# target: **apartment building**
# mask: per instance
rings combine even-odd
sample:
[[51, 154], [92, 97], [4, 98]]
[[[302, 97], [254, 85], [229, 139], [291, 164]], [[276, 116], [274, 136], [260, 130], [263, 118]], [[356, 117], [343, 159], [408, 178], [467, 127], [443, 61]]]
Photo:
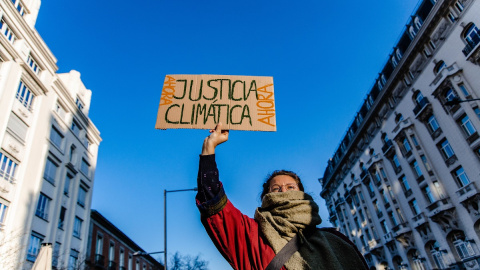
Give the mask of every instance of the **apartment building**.
[[480, 0], [420, 0], [378, 76], [333, 156], [329, 161], [323, 177], [319, 180], [322, 187], [321, 195], [326, 201], [332, 224], [354, 241], [365, 257], [371, 269], [480, 269], [480, 56]]
[[89, 228], [89, 244], [87, 250], [88, 255], [86, 269], [131, 270], [163, 270], [164, 266], [148, 254], [118, 228], [97, 211], [92, 209], [91, 214], [91, 220]]
[[98, 149], [101, 139], [99, 132], [88, 116], [92, 92], [84, 86], [77, 71], [61, 74], [57, 73], [56, 59], [35, 29], [35, 23], [40, 7], [40, 0], [0, 0], [0, 259], [0, 269], [30, 269], [39, 251], [41, 243], [52, 243], [54, 252], [53, 267], [60, 269], [74, 269], [80, 267], [85, 262], [92, 192]]

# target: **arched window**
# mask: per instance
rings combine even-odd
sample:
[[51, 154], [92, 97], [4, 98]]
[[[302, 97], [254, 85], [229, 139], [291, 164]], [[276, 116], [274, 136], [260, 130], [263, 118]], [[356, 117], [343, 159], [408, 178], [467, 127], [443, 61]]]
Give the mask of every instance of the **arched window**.
[[419, 105], [421, 104], [424, 98], [423, 94], [419, 91], [417, 91], [414, 95], [414, 99], [416, 104]]
[[447, 269], [447, 261], [445, 256], [445, 252], [447, 251], [440, 249], [440, 245], [436, 241], [432, 243], [431, 243], [429, 247], [432, 257], [438, 269]]
[[474, 256], [475, 256], [475, 252], [469, 240], [466, 239], [464, 233], [462, 232], [455, 232], [452, 237], [451, 239], [456, 251], [461, 260]]
[[456, 98], [457, 98], [457, 96], [452, 88], [448, 88], [450, 89], [445, 90], [444, 95], [444, 97], [446, 101], [450, 101]]
[[403, 55], [400, 49], [397, 48], [396, 51], [396, 53], [395, 53], [398, 60], [402, 60], [401, 59]]
[[480, 32], [479, 30], [474, 23], [472, 23], [466, 27], [462, 35], [462, 37], [468, 45], [472, 46], [473, 47], [480, 42]]
[[422, 22], [419, 17], [415, 17], [414, 22], [415, 25], [418, 31], [421, 27], [422, 25]]
[[391, 61], [394, 68], [398, 65], [398, 63], [394, 54], [393, 56], [392, 54]]
[[413, 25], [409, 27], [409, 32], [412, 38], [413, 39], [416, 35], [417, 33], [415, 28]]
[[439, 61], [435, 66], [434, 69], [434, 73], [435, 75], [439, 73], [442, 69], [446, 68], [446, 65], [444, 61], [443, 60]]

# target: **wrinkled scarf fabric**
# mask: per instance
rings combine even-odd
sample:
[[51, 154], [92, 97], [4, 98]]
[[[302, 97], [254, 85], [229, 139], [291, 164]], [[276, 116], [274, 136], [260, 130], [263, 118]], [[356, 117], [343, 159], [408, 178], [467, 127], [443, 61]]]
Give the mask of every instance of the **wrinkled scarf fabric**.
[[270, 193], [265, 195], [262, 201], [261, 207], [257, 208], [254, 218], [259, 225], [261, 231], [273, 249], [276, 255], [282, 249], [289, 240], [299, 232], [302, 245], [285, 264], [286, 268], [290, 270], [311, 269], [317, 270], [330, 269], [363, 269], [363, 265], [354, 248], [341, 239], [336, 235], [318, 230], [306, 240], [301, 231], [308, 227], [314, 227], [322, 222], [318, 212], [319, 208], [311, 196], [301, 191], [288, 191], [290, 192]]

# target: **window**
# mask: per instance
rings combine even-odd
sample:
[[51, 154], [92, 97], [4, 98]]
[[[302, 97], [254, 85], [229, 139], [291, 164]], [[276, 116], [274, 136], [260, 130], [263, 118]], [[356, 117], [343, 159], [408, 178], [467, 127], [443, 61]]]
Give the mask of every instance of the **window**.
[[133, 258], [132, 255], [129, 254], [128, 259], [128, 266], [127, 270], [132, 270], [133, 264], [132, 266], [133, 262]]
[[83, 220], [76, 216], [74, 221], [73, 236], [80, 238], [81, 234], [81, 232]]
[[395, 56], [393, 55], [392, 54], [391, 61], [394, 68], [398, 65], [398, 63]]
[[54, 109], [57, 114], [63, 119], [65, 119], [66, 113], [66, 112], [63, 106], [58, 103], [57, 102]]
[[414, 171], [417, 178], [423, 175], [423, 174], [421, 170], [417, 161], [416, 160], [411, 163], [412, 168]]
[[387, 224], [386, 220], [382, 220], [381, 222], [381, 226], [383, 231], [385, 234], [389, 233], [389, 228]]
[[444, 94], [445, 100], [447, 101], [451, 101], [458, 97], [457, 96], [453, 90], [454, 89], [448, 89]]
[[453, 243], [457, 252], [459, 256], [462, 260], [464, 259], [475, 255], [475, 252], [472, 247], [470, 242], [466, 240], [463, 234], [464, 233], [455, 233], [453, 236]]
[[456, 10], [460, 13], [463, 12], [464, 8], [463, 4], [458, 1], [456, 1], [455, 6]]
[[60, 131], [59, 131], [53, 126], [52, 126], [50, 134], [50, 140], [53, 144], [59, 148], [61, 148], [62, 144], [63, 136]]
[[453, 174], [458, 183], [460, 187], [463, 187], [469, 184], [470, 182], [470, 181], [463, 168], [461, 166], [454, 170]]
[[422, 190], [424, 194], [425, 197], [430, 204], [435, 202], [436, 200], [433, 195], [429, 186], [427, 186], [422, 189]]
[[48, 158], [47, 159], [45, 167], [44, 176], [42, 177], [48, 181], [53, 184], [55, 184], [55, 180], [58, 167], [58, 166], [52, 159]]
[[2, 229], [4, 225], [6, 218], [8, 207], [4, 202], [0, 200], [0, 229]]
[[7, 127], [10, 132], [13, 132], [14, 135], [23, 142], [25, 142], [28, 130], [28, 126], [14, 113], [12, 112], [9, 117]]
[[480, 40], [480, 33], [479, 29], [474, 25], [476, 24], [471, 24], [469, 28], [464, 33], [463, 37], [467, 44], [471, 46], [471, 47], [475, 47], [478, 43]]
[[72, 249], [70, 253], [70, 255], [68, 265], [68, 270], [74, 270], [79, 268], [78, 265], [78, 260], [79, 252], [75, 250]]
[[16, 99], [25, 107], [30, 111], [34, 110], [33, 109], [33, 104], [35, 96], [29, 88], [25, 85], [23, 81], [20, 81], [19, 87], [16, 94]]
[[27, 59], [27, 63], [34, 73], [38, 75], [40, 71], [40, 69], [37, 63], [34, 58], [30, 55], [29, 55]]
[[449, 143], [448, 140], [444, 139], [440, 144], [441, 153], [445, 159], [449, 159], [450, 157], [454, 156], [454, 152]]
[[411, 135], [411, 139], [413, 143], [413, 144], [418, 150], [419, 145], [420, 146], [417, 139], [415, 135]]
[[403, 146], [404, 149], [406, 153], [409, 153], [411, 151], [411, 147], [409, 143], [407, 138], [404, 138], [402, 142]]
[[435, 241], [430, 247], [430, 251], [436, 264], [438, 269], [447, 269], [448, 267], [445, 261], [444, 255], [442, 251], [440, 251], [440, 245]]
[[8, 25], [3, 18], [2, 18], [0, 22], [0, 31], [3, 32], [4, 35], [8, 40], [12, 45], [15, 42], [16, 38], [16, 36]]
[[431, 40], [429, 42], [429, 46], [431, 47], [433, 51], [437, 48], [436, 47], [435, 43]]
[[85, 188], [82, 186], [80, 186], [78, 194], [78, 197], [77, 204], [83, 207], [85, 206], [86, 196], [87, 192], [86, 188]]
[[419, 17], [415, 17], [414, 22], [415, 25], [417, 29], [420, 29], [422, 25], [422, 22], [420, 18]]
[[389, 212], [388, 213], [389, 217], [393, 225], [396, 226], [399, 224], [393, 212], [391, 211]]
[[458, 86], [459, 88], [466, 97], [470, 96], [470, 94], [466, 88], [464, 84], [459, 84]]
[[474, 110], [477, 116], [480, 118], [480, 109], [477, 107], [475, 107]]
[[449, 20], [453, 23], [455, 22], [457, 18], [456, 17], [452, 12], [449, 12], [447, 16], [448, 16]]
[[386, 191], [385, 193], [385, 190], [382, 190], [381, 192], [384, 204], [388, 204], [389, 202], [388, 196]]
[[125, 253], [123, 248], [121, 248], [120, 251], [119, 261], [119, 265], [121, 269], [124, 268], [125, 254], [123, 253]]
[[81, 168], [80, 168], [83, 173], [87, 176], [89, 176], [89, 173], [90, 165], [83, 157], [82, 159]]
[[64, 222], [65, 220], [66, 208], [62, 206], [61, 209], [60, 215], [59, 217], [58, 228], [63, 230]]
[[80, 111], [81, 110], [84, 108], [84, 105], [82, 101], [77, 97], [76, 102], [77, 107]]
[[462, 129], [467, 137], [468, 137], [475, 133], [476, 131], [476, 130], [469, 118], [468, 115], [464, 115], [461, 119], [460, 122]]
[[113, 242], [110, 242], [109, 249], [109, 261], [113, 262], [115, 259], [115, 247]]
[[55, 243], [52, 255], [52, 269], [58, 269], [60, 268], [59, 264], [60, 252], [61, 247], [61, 243], [57, 242], [55, 242]]
[[432, 115], [428, 118], [427, 123], [427, 128], [429, 129], [430, 133], [432, 133], [436, 131], [439, 127], [438, 123], [434, 115]]
[[399, 61], [403, 56], [401, 50], [397, 48], [396, 51], [396, 56]]
[[76, 162], [75, 161], [75, 158], [76, 146], [72, 144], [70, 148], [69, 158], [69, 162], [72, 163]]
[[41, 241], [42, 243], [44, 237], [38, 233], [32, 232], [30, 239], [29, 245], [27, 251], [27, 260], [30, 261], [34, 262], [38, 254], [41, 247]]
[[422, 102], [424, 98], [423, 94], [420, 92], [418, 92], [415, 97], [415, 101], [417, 105], [423, 104], [422, 103]]
[[76, 120], [73, 120], [72, 122], [71, 129], [74, 134], [78, 137], [80, 136], [81, 127], [79, 125]]
[[398, 159], [397, 155], [395, 154], [392, 159], [394, 164], [396, 168], [400, 168], [401, 167]]
[[409, 191], [410, 190], [412, 189], [410, 187], [408, 181], [405, 175], [404, 175], [399, 178], [401, 179], [399, 179], [401, 184], [404, 191], [405, 192]]
[[0, 177], [12, 183], [15, 181], [15, 174], [17, 166], [17, 164], [8, 157], [2, 153], [0, 151]]
[[45, 220], [49, 219], [48, 218], [49, 206], [51, 199], [42, 193], [41, 193], [39, 197], [39, 198], [36, 210], [36, 216], [37, 216]]
[[429, 48], [425, 47], [423, 51], [424, 56], [427, 58], [431, 57], [432, 53], [430, 52]]
[[23, 5], [20, 0], [11, 0], [13, 4], [17, 10], [20, 14], [22, 17], [25, 13], [25, 11]]
[[424, 165], [426, 169], [426, 170], [430, 172], [431, 170], [431, 168], [425, 156], [426, 155], [422, 155], [420, 156]]
[[70, 187], [70, 183], [71, 183], [74, 177], [71, 174], [67, 173], [65, 178], [64, 189], [64, 194], [68, 196], [69, 194]]
[[435, 75], [441, 72], [441, 70], [447, 67], [444, 61], [440, 61], [435, 65], [434, 69], [434, 73]]
[[96, 253], [94, 254], [102, 255], [103, 253], [103, 236], [99, 234], [97, 236], [96, 249]]
[[413, 214], [415, 215], [419, 215], [421, 212], [421, 211], [416, 200], [417, 199], [414, 199], [410, 201], [409, 204], [411, 208]]

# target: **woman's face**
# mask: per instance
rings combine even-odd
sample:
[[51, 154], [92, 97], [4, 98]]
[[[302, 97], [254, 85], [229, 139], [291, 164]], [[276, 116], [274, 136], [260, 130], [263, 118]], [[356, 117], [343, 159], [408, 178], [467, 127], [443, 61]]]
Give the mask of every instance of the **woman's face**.
[[295, 180], [295, 179], [290, 176], [286, 175], [277, 175], [270, 181], [269, 192], [283, 192], [296, 190], [297, 192], [299, 189], [298, 185]]

